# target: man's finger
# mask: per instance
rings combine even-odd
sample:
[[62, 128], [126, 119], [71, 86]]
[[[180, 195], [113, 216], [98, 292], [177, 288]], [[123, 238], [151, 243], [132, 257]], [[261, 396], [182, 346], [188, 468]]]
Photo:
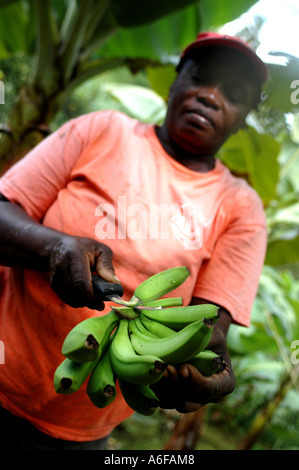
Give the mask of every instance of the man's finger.
[[96, 271], [99, 276], [108, 282], [116, 283], [120, 283], [121, 282], [117, 276], [116, 276], [112, 261], [113, 259], [113, 254], [112, 250], [108, 247], [105, 247], [105, 248], [101, 250], [96, 261]]

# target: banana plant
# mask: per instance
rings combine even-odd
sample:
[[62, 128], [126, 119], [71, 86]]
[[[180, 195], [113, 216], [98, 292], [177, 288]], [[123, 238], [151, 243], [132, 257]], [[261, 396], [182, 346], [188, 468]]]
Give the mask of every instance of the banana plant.
[[49, 127], [54, 117], [69, 95], [82, 83], [109, 70], [125, 66], [134, 72], [145, 67], [171, 64], [177, 59], [180, 52], [189, 42], [193, 41], [203, 25], [209, 28], [218, 26], [239, 16], [257, 1], [251, 0], [244, 0], [224, 8], [222, 0], [175, 0], [171, 2], [167, 0], [146, 0], [142, 2], [135, 0], [89, 0], [85, 1], [73, 0], [0, 0], [0, 58], [5, 59], [13, 55], [22, 54], [32, 59], [33, 69], [30, 77], [21, 87], [13, 107], [7, 114], [7, 121], [1, 126], [0, 174], [6, 164], [19, 158], [30, 148], [35, 145], [50, 131]]
[[[90, 78], [109, 70], [123, 66], [137, 70], [146, 64], [158, 62], [156, 58], [147, 57], [143, 59], [142, 55], [122, 56], [113, 53], [109, 55], [101, 54], [101, 48], [120, 30], [128, 31], [132, 28], [149, 23], [177, 11], [183, 12], [190, 5], [199, 3], [195, 0], [155, 1], [141, 3], [135, 0], [121, 1], [99, 0], [89, 0], [82, 2], [75, 0], [66, 1], [36, 0], [18, 1], [0, 1], [1, 12], [0, 19], [0, 52], [3, 59], [11, 54], [24, 53], [35, 60], [31, 78], [21, 88], [14, 107], [9, 114], [5, 130], [6, 138], [1, 147], [1, 158], [15, 158], [11, 151], [18, 155], [41, 139], [47, 131], [47, 127], [66, 98], [76, 87]], [[38, 131], [36, 142], [33, 138], [33, 130]]]

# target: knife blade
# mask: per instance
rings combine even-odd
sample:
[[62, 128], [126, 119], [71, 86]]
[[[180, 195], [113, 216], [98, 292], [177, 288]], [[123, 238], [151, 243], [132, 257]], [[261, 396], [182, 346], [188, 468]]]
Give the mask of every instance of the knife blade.
[[95, 296], [99, 296], [102, 301], [111, 301], [119, 305], [136, 309], [145, 310], [161, 310], [161, 307], [147, 307], [141, 305], [139, 299], [128, 301], [123, 300], [122, 296], [124, 293], [122, 286], [118, 283], [112, 283], [105, 280], [96, 275], [92, 274], [92, 280], [93, 288]]

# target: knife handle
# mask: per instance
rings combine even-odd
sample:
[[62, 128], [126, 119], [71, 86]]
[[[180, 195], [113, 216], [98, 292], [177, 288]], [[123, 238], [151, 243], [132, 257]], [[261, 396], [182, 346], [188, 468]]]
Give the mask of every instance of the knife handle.
[[111, 300], [105, 297], [108, 295], [118, 295], [122, 297], [124, 293], [123, 288], [119, 283], [114, 283], [108, 282], [96, 275], [92, 275], [92, 281], [94, 293], [96, 297], [100, 300], [104, 301], [108, 301]]

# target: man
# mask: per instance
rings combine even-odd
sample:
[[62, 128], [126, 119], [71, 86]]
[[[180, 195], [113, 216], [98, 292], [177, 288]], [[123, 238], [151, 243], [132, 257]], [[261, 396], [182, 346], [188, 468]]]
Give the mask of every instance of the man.
[[103, 448], [112, 429], [132, 413], [119, 392], [114, 402], [103, 410], [96, 409], [89, 401], [84, 388], [69, 396], [56, 395], [53, 386], [53, 373], [62, 359], [61, 346], [66, 334], [83, 319], [109, 311], [109, 306], [94, 296], [91, 280], [92, 271], [110, 282], [122, 282], [124, 298], [129, 299], [137, 285], [151, 275], [174, 266], [187, 265], [191, 275], [175, 294], [184, 298], [184, 304], [211, 302], [223, 308], [209, 347], [224, 356], [228, 366], [223, 373], [205, 378], [192, 365], [169, 366], [164, 376], [154, 388], [160, 399], [161, 408], [174, 408], [181, 412], [194, 411], [204, 404], [217, 401], [234, 390], [235, 380], [226, 346], [225, 338], [231, 321], [248, 327], [266, 248], [266, 225], [262, 204], [256, 193], [243, 180], [233, 177], [216, 157], [217, 151], [230, 135], [244, 126], [247, 113], [257, 105], [267, 73], [265, 65], [241, 40], [212, 33], [202, 33], [184, 52], [178, 67], [178, 75], [171, 89], [165, 123], [160, 127], [137, 122], [120, 113], [107, 111], [82, 116], [67, 123], [42, 142], [0, 179], [0, 233], [1, 245], [0, 338], [5, 345], [5, 364], [0, 369], [0, 401], [7, 424], [21, 418], [14, 427], [13, 440], [22, 448]]

